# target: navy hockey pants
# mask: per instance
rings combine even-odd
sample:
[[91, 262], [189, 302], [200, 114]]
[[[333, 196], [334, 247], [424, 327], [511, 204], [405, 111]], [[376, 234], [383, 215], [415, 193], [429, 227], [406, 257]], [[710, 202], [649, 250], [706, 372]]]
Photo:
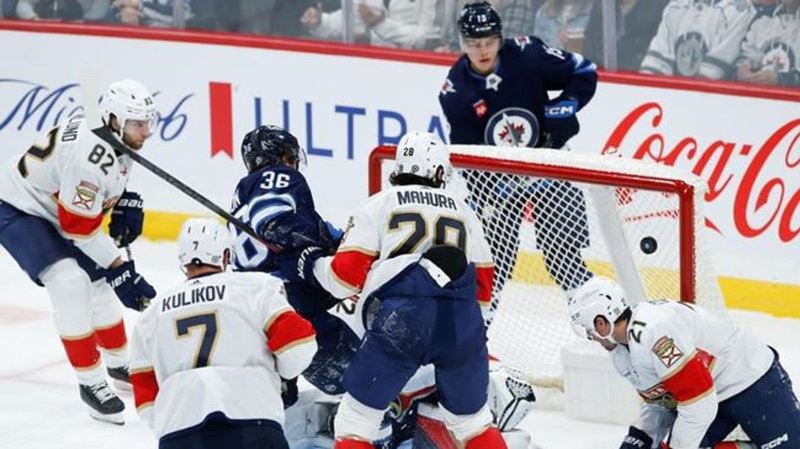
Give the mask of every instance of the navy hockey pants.
[[288, 443], [279, 424], [273, 421], [264, 419], [233, 420], [228, 418], [221, 412], [215, 412], [208, 415], [203, 422], [195, 426], [165, 435], [159, 441], [159, 449], [289, 449]]
[[791, 379], [781, 365], [776, 352], [774, 362], [768, 371], [757, 381], [744, 391], [720, 403], [716, 418], [711, 425], [704, 438], [701, 447], [711, 447], [722, 440], [739, 424], [753, 442], [760, 447], [780, 449], [800, 448], [800, 403], [793, 392]]
[[[435, 368], [436, 387], [440, 402], [450, 412], [461, 415], [477, 413], [487, 401], [488, 371], [488, 355], [485, 330], [479, 304], [474, 300], [466, 300], [421, 297], [412, 298], [387, 296], [377, 299], [371, 295], [364, 309], [377, 308], [376, 315], [368, 327], [362, 346], [351, 360], [344, 377], [344, 383], [348, 393], [360, 402], [375, 409], [385, 409], [397, 396], [417, 369], [422, 365], [433, 364]], [[405, 275], [414, 276], [413, 270], [426, 271], [423, 267], [417, 266]]]
[[54, 226], [45, 219], [25, 213], [0, 200], [0, 244], [8, 251], [18, 264], [28, 275], [33, 281], [40, 285], [39, 276], [43, 270], [59, 260], [67, 258], [74, 258], [89, 277], [93, 281], [103, 278], [106, 270], [100, 267], [68, 240], [61, 236]]

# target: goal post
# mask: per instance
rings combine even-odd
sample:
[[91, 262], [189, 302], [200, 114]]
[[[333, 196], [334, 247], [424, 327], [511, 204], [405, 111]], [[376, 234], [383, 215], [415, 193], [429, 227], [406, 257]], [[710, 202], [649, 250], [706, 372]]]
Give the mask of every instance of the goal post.
[[[458, 190], [477, 211], [492, 248], [499, 284], [492, 295], [498, 304], [497, 314], [489, 332], [490, 350], [509, 366], [522, 372], [535, 383], [551, 385], [563, 375], [560, 363], [560, 349], [578, 338], [572, 334], [566, 310], [566, 298], [582, 282], [581, 271], [614, 278], [622, 285], [631, 300], [678, 299], [699, 304], [724, 314], [724, 305], [704, 243], [705, 221], [703, 210], [706, 182], [693, 174], [676, 168], [623, 158], [618, 155], [598, 155], [546, 149], [450, 145], [454, 176], [448, 188]], [[395, 146], [379, 146], [372, 151], [369, 160], [369, 194], [388, 188], [388, 175], [394, 166]], [[559, 267], [562, 260], [571, 261]]]

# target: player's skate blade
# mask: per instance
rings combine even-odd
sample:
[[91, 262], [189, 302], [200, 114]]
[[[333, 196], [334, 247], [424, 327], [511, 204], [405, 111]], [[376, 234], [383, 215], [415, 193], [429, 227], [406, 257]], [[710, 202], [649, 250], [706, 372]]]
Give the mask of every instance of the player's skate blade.
[[132, 390], [129, 378], [129, 370], [127, 366], [121, 366], [123, 367], [107, 368], [107, 373], [112, 379], [114, 387], [119, 390], [128, 392]]
[[106, 381], [102, 381], [94, 385], [79, 385], [81, 398], [89, 407], [89, 413], [91, 417], [98, 420], [120, 425], [124, 425], [124, 419], [123, 412], [125, 407], [123, 403], [110, 389]]

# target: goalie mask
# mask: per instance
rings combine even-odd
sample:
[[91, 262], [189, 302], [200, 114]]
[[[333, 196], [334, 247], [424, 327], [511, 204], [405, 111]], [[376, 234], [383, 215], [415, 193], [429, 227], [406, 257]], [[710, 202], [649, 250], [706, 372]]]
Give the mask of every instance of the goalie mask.
[[230, 249], [233, 243], [231, 234], [223, 224], [215, 219], [205, 218], [193, 218], [185, 221], [178, 240], [179, 256], [180, 263], [182, 267], [189, 265], [210, 265], [223, 268], [225, 262], [226, 251], [231, 254]]
[[271, 125], [263, 125], [245, 134], [241, 146], [241, 153], [243, 161], [249, 174], [261, 168], [287, 163], [292, 164], [297, 169], [306, 164], [305, 152], [300, 146], [295, 136], [282, 128]]
[[409, 174], [435, 181], [441, 169], [441, 180], [448, 183], [452, 174], [449, 150], [437, 136], [431, 133], [413, 131], [403, 136], [397, 146], [393, 175]]
[[101, 98], [99, 108], [101, 118], [104, 124], [110, 128], [112, 115], [116, 118], [119, 128], [112, 131], [119, 140], [129, 146], [132, 146], [123, 140], [126, 129], [147, 127], [147, 132], [155, 128], [157, 117], [154, 100], [147, 88], [136, 80], [124, 79], [112, 83]]
[[577, 289], [568, 304], [570, 318], [574, 332], [580, 337], [592, 340], [594, 336], [614, 344], [618, 343], [612, 337], [613, 331], [607, 335], [600, 335], [596, 332], [594, 320], [598, 316], [603, 316], [612, 326], [615, 322], [630, 306], [623, 290], [617, 283], [610, 279], [602, 276], [595, 276]]

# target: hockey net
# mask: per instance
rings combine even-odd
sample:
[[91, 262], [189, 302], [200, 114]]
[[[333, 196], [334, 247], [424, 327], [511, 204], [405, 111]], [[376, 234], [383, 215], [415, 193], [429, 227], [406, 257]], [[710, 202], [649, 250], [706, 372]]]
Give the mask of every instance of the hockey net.
[[[703, 240], [705, 182], [692, 174], [674, 168], [608, 155], [596, 155], [541, 149], [476, 146], [451, 146], [451, 161], [456, 171], [448, 187], [465, 197], [478, 213], [491, 246], [495, 263], [496, 283], [492, 301], [498, 306], [489, 333], [489, 350], [507, 366], [522, 372], [535, 385], [561, 388], [563, 375], [560, 359], [562, 347], [578, 339], [571, 329], [567, 312], [567, 296], [591, 274], [609, 276], [621, 283], [631, 300], [679, 299], [696, 303], [724, 314], [724, 304]], [[394, 145], [375, 148], [370, 157], [370, 195], [388, 186], [388, 176], [394, 165]]]

